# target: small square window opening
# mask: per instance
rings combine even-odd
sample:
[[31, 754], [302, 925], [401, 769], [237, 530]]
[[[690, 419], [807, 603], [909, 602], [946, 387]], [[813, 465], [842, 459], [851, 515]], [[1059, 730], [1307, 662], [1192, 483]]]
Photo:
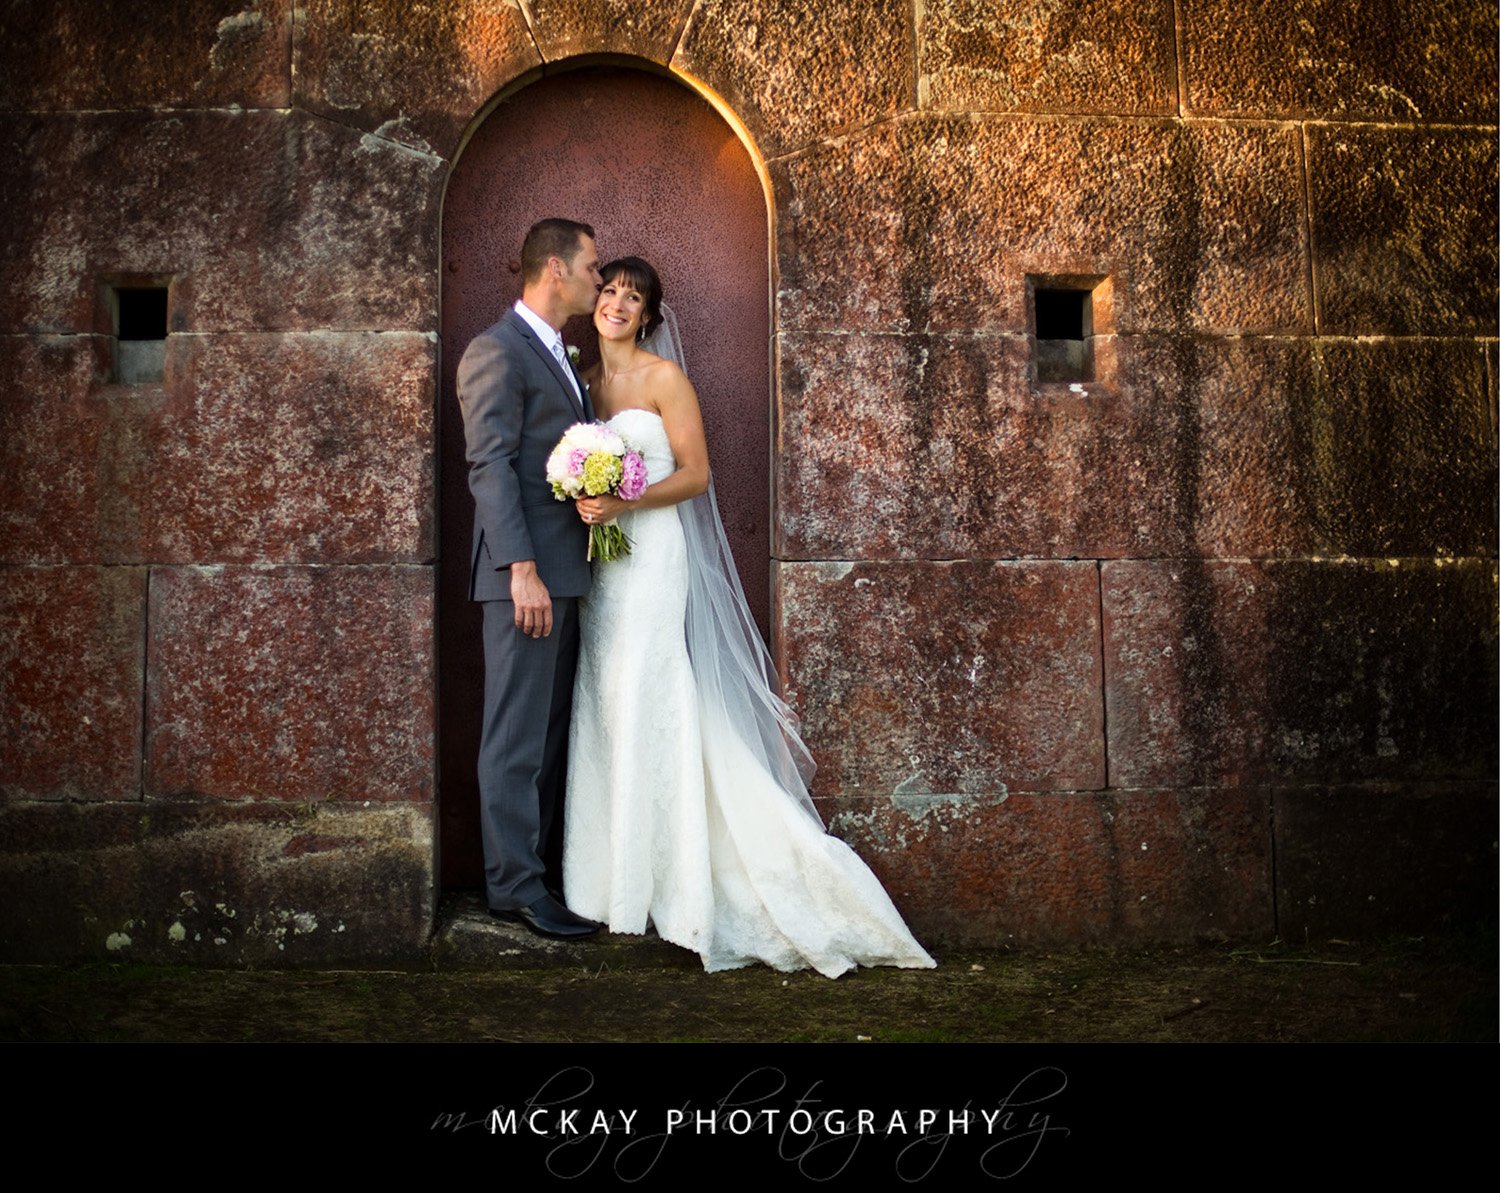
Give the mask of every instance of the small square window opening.
[[1109, 278], [1096, 276], [1042, 277], [1028, 277], [1032, 301], [1035, 377], [1040, 384], [1073, 384], [1098, 380], [1095, 336], [1112, 332], [1112, 327], [1106, 326], [1110, 309]]
[[164, 286], [121, 287], [114, 288], [115, 380], [123, 384], [137, 385], [162, 382], [164, 376], [165, 350], [168, 327], [168, 289]]

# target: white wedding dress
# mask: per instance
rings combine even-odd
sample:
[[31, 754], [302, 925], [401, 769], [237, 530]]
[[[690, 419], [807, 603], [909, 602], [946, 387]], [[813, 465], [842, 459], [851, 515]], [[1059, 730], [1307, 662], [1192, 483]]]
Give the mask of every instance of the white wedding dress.
[[[596, 567], [591, 593], [581, 604], [581, 644], [570, 739], [564, 833], [564, 894], [569, 909], [605, 923], [613, 932], [640, 934], [651, 924], [661, 938], [698, 952], [709, 972], [763, 962], [783, 971], [811, 967], [832, 978], [859, 964], [930, 968], [934, 962], [911, 935], [880, 883], [851, 849], [834, 836], [778, 781], [732, 716], [696, 681], [683, 630], [690, 563], [677, 508], [629, 511], [618, 520], [632, 547], [629, 556]], [[631, 408], [608, 423], [644, 456], [652, 484], [676, 468], [662, 420], [653, 412]]]

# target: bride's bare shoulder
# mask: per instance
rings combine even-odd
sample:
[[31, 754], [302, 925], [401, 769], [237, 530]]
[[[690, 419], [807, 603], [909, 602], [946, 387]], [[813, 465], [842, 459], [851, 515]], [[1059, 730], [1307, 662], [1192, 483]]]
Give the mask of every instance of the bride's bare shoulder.
[[646, 371], [653, 381], [659, 383], [672, 376], [680, 377], [686, 381], [686, 376], [676, 362], [656, 355], [642, 349], [640, 355], [646, 359], [641, 367]]
[[668, 386], [677, 387], [689, 384], [686, 375], [676, 362], [650, 353], [643, 353], [648, 359], [642, 367], [643, 375], [653, 387]]

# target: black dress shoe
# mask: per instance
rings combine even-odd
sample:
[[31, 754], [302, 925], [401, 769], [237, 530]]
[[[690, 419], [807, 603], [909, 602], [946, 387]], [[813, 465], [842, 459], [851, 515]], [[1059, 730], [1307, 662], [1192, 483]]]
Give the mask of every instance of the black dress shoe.
[[490, 909], [489, 914], [497, 918], [520, 923], [538, 935], [559, 939], [578, 938], [595, 934], [603, 925], [577, 915], [548, 893], [528, 906], [514, 909]]

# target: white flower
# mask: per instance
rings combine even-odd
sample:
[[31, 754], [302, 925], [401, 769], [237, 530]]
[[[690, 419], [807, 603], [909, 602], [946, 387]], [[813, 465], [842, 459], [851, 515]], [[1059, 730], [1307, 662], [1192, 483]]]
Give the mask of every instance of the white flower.
[[570, 465], [571, 450], [564, 441], [549, 456], [546, 468], [546, 478], [553, 485], [554, 493], [558, 500], [580, 496], [582, 492], [582, 477], [571, 474]]
[[562, 443], [571, 448], [580, 448], [590, 453], [598, 451], [614, 455], [621, 455], [625, 449], [623, 441], [620, 436], [602, 423], [579, 423], [570, 428], [564, 435]]

